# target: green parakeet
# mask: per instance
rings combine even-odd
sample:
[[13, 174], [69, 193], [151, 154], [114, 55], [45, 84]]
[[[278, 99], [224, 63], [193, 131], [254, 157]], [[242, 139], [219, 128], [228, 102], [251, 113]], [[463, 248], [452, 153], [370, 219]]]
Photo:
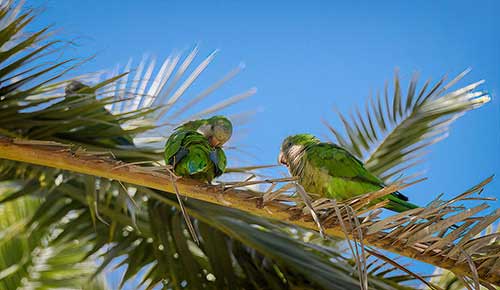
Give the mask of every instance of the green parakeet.
[[[93, 117], [97, 119], [103, 119], [105, 122], [96, 124], [91, 128], [94, 130], [104, 131], [110, 134], [110, 140], [99, 140], [99, 142], [104, 143], [106, 142], [111, 144], [124, 145], [134, 145], [132, 137], [127, 134], [116, 119], [104, 106], [101, 105], [95, 108], [95, 109], [89, 117]], [[80, 99], [85, 98], [86, 101], [91, 102], [96, 102], [95, 91], [92, 87], [86, 85], [78, 81], [72, 81], [65, 87], [65, 101], [71, 101], [80, 98]]]
[[232, 126], [230, 122], [227, 118], [220, 116], [217, 116], [207, 119], [192, 121], [184, 124], [176, 128], [175, 132], [169, 137], [165, 146], [164, 158], [166, 163], [172, 165], [176, 174], [180, 176], [188, 176], [195, 179], [206, 181], [209, 183], [216, 177], [221, 175], [225, 170], [227, 162], [225, 154], [221, 147], [224, 143], [228, 141], [232, 133]]
[[[60, 137], [67, 140], [73, 140], [77, 142], [83, 141], [87, 143], [92, 142], [100, 146], [107, 146], [114, 147], [118, 145], [123, 146], [134, 146], [133, 138], [124, 130], [116, 119], [103, 105], [96, 100], [95, 89], [78, 81], [73, 80], [66, 86], [64, 99], [39, 112], [36, 118], [42, 121], [59, 120], [67, 114], [72, 114], [67, 116], [69, 118], [79, 118], [86, 122], [86, 126], [79, 128], [68, 128], [68, 133], [62, 130], [53, 136]], [[43, 135], [43, 128], [39, 127], [32, 127], [28, 134], [38, 138]], [[98, 131], [101, 137], [97, 138], [92, 136]], [[72, 110], [67, 110], [72, 107], [77, 108], [82, 108], [80, 113], [78, 109]], [[65, 125], [63, 121], [60, 128], [64, 128]], [[102, 137], [103, 133], [110, 137]]]
[[[314, 136], [309, 134], [298, 134], [286, 138], [282, 144], [279, 156], [279, 162], [287, 166], [291, 174], [299, 178], [298, 183], [303, 186], [307, 192], [319, 194], [323, 197], [335, 199], [339, 201], [345, 200], [360, 195], [381, 189], [384, 185], [380, 179], [371, 173], [364, 167], [362, 162], [352, 155], [346, 150], [332, 143], [324, 143]], [[378, 201], [388, 199], [387, 209], [398, 212], [401, 212], [419, 207], [408, 202], [408, 198], [399, 192], [396, 192], [383, 197]]]
[[[164, 156], [166, 164], [172, 165], [176, 175], [193, 178], [211, 183], [214, 178], [221, 175], [225, 170], [227, 161], [224, 151], [220, 147], [228, 141], [232, 134], [232, 124], [228, 119], [222, 116], [216, 116], [211, 118], [192, 121], [186, 123], [176, 128], [173, 133], [168, 139], [165, 146]], [[180, 207], [189, 230], [195, 242], [199, 243], [196, 233], [184, 207], [178, 192], [176, 192]]]
[[205, 136], [209, 142], [212, 147], [220, 147], [227, 142], [230, 138], [232, 134], [232, 125], [230, 121], [226, 117], [222, 116], [214, 116], [207, 119], [203, 119], [195, 120], [187, 122], [176, 128], [176, 131], [183, 131], [187, 130], [196, 131]]

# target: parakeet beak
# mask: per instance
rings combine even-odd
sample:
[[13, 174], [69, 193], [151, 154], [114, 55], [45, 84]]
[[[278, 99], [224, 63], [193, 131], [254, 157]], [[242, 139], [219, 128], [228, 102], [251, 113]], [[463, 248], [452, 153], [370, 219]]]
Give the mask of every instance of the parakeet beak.
[[288, 165], [284, 157], [284, 154], [281, 152], [279, 153], [278, 162], [283, 165], [288, 166]]
[[213, 147], [219, 147], [221, 144], [221, 142], [214, 137], [212, 136], [211, 135], [208, 139], [209, 144]]

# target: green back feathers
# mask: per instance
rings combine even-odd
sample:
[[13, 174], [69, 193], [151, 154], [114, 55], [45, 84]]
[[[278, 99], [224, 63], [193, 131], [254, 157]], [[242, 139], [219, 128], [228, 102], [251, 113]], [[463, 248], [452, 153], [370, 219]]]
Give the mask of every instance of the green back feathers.
[[345, 150], [335, 145], [326, 143], [319, 143], [310, 146], [305, 149], [302, 156], [303, 160], [303, 166], [302, 175], [299, 182], [303, 183], [304, 188], [325, 197], [341, 200], [348, 199], [358, 195], [377, 190], [382, 187], [382, 182], [366, 170], [359, 161]]
[[187, 131], [185, 130], [197, 131], [202, 125], [207, 124], [207, 119], [201, 119], [199, 120], [195, 120], [187, 122], [174, 129], [177, 131]]
[[232, 134], [232, 124], [225, 116], [215, 116], [210, 118], [190, 121], [183, 124], [176, 128], [174, 132], [169, 138], [165, 147], [165, 159], [166, 163], [172, 165], [176, 174], [193, 178], [205, 180], [211, 182], [213, 178], [219, 176], [225, 171], [227, 160], [224, 151], [220, 147], [228, 141]]
[[305, 150], [305, 158], [315, 167], [328, 171], [329, 175], [343, 177], [353, 179], [362, 182], [370, 184], [377, 187], [381, 187], [382, 181], [365, 169], [361, 161], [360, 161], [352, 155], [346, 150], [334, 144], [326, 143], [318, 143]]
[[201, 134], [195, 131], [187, 130], [176, 130], [169, 138], [165, 146], [164, 157], [166, 163], [172, 165], [176, 174], [180, 176], [188, 176], [195, 179], [204, 180], [210, 182], [216, 177], [221, 175], [225, 170], [227, 161], [224, 151], [219, 148], [215, 148], [211, 147], [207, 139]]
[[207, 181], [211, 181], [215, 175], [215, 166], [208, 157], [210, 153], [210, 148], [202, 144], [191, 144], [188, 148], [185, 156], [176, 161], [174, 165], [174, 169], [177, 174], [181, 176], [198, 176], [202, 179], [207, 179]]
[[191, 130], [195, 131], [199, 129], [202, 125], [208, 125], [206, 124], [214, 125], [221, 124], [219, 125], [229, 126], [227, 127], [231, 129], [232, 132], [232, 125], [228, 118], [224, 116], [219, 115], [209, 118], [189, 121], [175, 128], [176, 132], [178, 130]]
[[168, 139], [165, 146], [164, 154], [164, 158], [167, 164], [176, 164], [178, 160], [176, 160], [175, 155], [178, 153], [182, 146], [186, 146], [190, 140], [195, 141], [196, 139], [200, 139], [200, 142], [203, 142], [203, 136], [196, 136], [202, 134], [193, 134], [197, 132], [180, 130], [173, 133]]

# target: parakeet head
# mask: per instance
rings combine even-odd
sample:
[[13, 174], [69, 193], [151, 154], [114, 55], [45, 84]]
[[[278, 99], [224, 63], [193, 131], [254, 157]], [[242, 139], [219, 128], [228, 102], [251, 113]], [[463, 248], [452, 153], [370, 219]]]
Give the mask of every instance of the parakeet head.
[[86, 85], [81, 82], [74, 80], [73, 79], [65, 88], [65, 93], [67, 96], [75, 94], [84, 89], [88, 88], [90, 87]]
[[304, 149], [311, 145], [315, 144], [320, 143], [320, 140], [314, 136], [310, 134], [296, 134], [298, 135], [293, 135], [286, 138], [283, 142], [281, 146], [278, 161], [282, 164], [288, 166], [299, 158]]
[[208, 140], [211, 146], [216, 147], [220, 147], [227, 142], [230, 138], [232, 134], [232, 125], [230, 121], [226, 117], [222, 116], [215, 116], [210, 118], [203, 121], [197, 130], [197, 131], [205, 136]]

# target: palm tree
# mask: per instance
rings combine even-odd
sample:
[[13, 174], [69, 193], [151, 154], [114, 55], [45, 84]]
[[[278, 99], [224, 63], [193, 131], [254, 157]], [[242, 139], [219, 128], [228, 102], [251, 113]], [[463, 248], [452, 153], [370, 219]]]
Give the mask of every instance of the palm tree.
[[[42, 202], [40, 198], [25, 196], [4, 204], [0, 209], [0, 230], [2, 234], [2, 241], [0, 245], [0, 263], [2, 271], [0, 271], [0, 288], [5, 289], [61, 288], [70, 289], [74, 287], [78, 289], [95, 290], [108, 289], [103, 276], [89, 282], [89, 278], [93, 275], [98, 266], [93, 259], [85, 259], [90, 249], [90, 245], [84, 241], [74, 240], [70, 242], [57, 241], [57, 233], [61, 225], [53, 224], [50, 231], [40, 231], [32, 222], [32, 217]], [[18, 189], [14, 184], [8, 184], [4, 182], [0, 188], [2, 196], [10, 191]]]
[[[187, 112], [235, 75], [238, 69], [184, 104], [179, 101], [184, 92], [214, 58], [215, 54], [210, 55], [188, 73], [198, 52], [196, 48], [186, 56], [174, 55], [166, 59], [156, 71], [154, 62], [141, 62], [133, 74], [127, 65], [123, 72], [106, 76], [88, 75], [77, 78], [93, 85], [73, 93], [63, 92], [72, 83], [60, 79], [80, 64], [75, 60], [53, 60], [60, 43], [49, 40], [47, 29], [28, 33], [24, 30], [33, 18], [33, 12], [7, 1], [0, 10], [0, 43], [2, 50], [0, 61], [0, 119], [0, 174], [6, 190], [0, 197], [4, 212], [11, 208], [26, 212], [19, 220], [3, 225], [0, 234], [14, 259], [2, 261], [6, 270], [0, 270], [0, 282], [8, 289], [21, 288], [29, 282], [34, 288], [65, 287], [71, 281], [92, 280], [111, 264], [124, 268], [121, 286], [126, 283], [149, 289], [162, 285], [166, 289], [357, 289], [412, 289], [403, 282], [414, 281], [416, 275], [373, 249], [378, 247], [454, 270], [465, 283], [498, 283], [498, 272], [485, 270], [484, 265], [496, 265], [496, 257], [488, 258], [488, 254], [498, 250], [493, 237], [474, 240], [472, 234], [498, 219], [498, 213], [471, 219], [461, 211], [437, 202], [424, 210], [394, 218], [376, 220], [375, 214], [354, 231], [359, 219], [347, 209], [360, 210], [373, 195], [338, 206], [322, 199], [313, 203], [327, 234], [343, 238], [345, 234], [358, 242], [353, 248], [366, 252], [351, 258], [339, 249], [339, 239], [322, 239], [314, 230], [316, 225], [301, 201], [287, 194], [294, 184], [280, 178], [264, 181], [227, 182], [213, 187], [182, 179], [172, 182], [165, 166], [160, 166], [162, 137], [158, 134], [186, 120], [211, 114], [251, 95], [253, 88], [192, 115]], [[349, 141], [332, 128], [338, 142], [362, 158], [364, 152], [371, 152], [366, 161], [368, 167], [388, 180], [403, 171], [419, 151], [437, 141], [444, 130], [459, 114], [482, 105], [488, 100], [483, 93], [475, 91], [477, 83], [449, 93], [445, 93], [455, 81], [443, 86], [442, 81], [427, 91], [427, 83], [417, 95], [415, 80], [403, 99], [397, 77], [394, 97], [377, 98], [365, 115], [350, 125], [342, 115]], [[43, 249], [54, 254], [43, 263], [56, 265], [33, 278], [26, 269], [37, 262], [35, 253], [40, 247], [20, 247], [16, 240], [20, 234], [29, 245], [43, 244]], [[200, 243], [192, 241], [185, 226], [174, 195], [175, 187], [190, 199], [185, 202]], [[441, 221], [442, 214], [457, 213], [453, 223], [463, 222], [455, 239], [445, 235], [429, 240], [429, 236], [448, 228]], [[271, 183], [266, 193], [256, 192], [247, 185]], [[69, 263], [74, 271], [57, 272], [60, 262]], [[232, 169], [248, 176], [256, 167]], [[461, 200], [482, 188], [482, 184], [456, 200]], [[405, 237], [411, 229], [415, 231], [416, 240]], [[450, 255], [445, 262], [435, 250]], [[21, 263], [15, 260], [15, 251], [24, 258]], [[73, 250], [70, 255], [63, 255], [69, 248]], [[81, 288], [82, 281], [71, 287]], [[395, 229], [395, 222], [405, 226]], [[23, 210], [23, 202], [31, 204]], [[224, 185], [224, 195], [218, 194]], [[469, 266], [476, 270], [471, 275]]]

